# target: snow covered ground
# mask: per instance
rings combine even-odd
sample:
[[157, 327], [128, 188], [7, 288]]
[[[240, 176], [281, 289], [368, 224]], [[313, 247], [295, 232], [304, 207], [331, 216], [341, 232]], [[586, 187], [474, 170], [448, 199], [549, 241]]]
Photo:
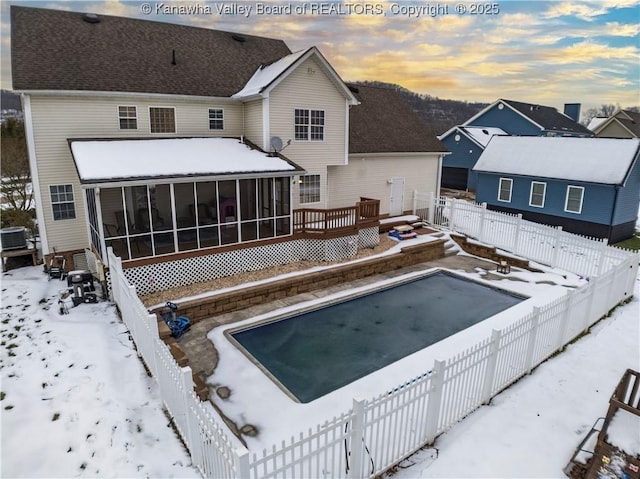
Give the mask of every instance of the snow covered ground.
[[[65, 283], [54, 280], [49, 282], [39, 266], [10, 271], [2, 276], [2, 313], [0, 353], [2, 438], [1, 443], [2, 477], [69, 477], [73, 476], [164, 477], [198, 477], [161, 407], [158, 392], [137, 358], [124, 325], [118, 319], [111, 303], [83, 304], [62, 316], [58, 314], [57, 297]], [[434, 449], [426, 449], [404, 462], [395, 477], [563, 477], [562, 468], [597, 417], [605, 414], [610, 394], [625, 368], [640, 368], [638, 344], [640, 313], [638, 297], [640, 282], [636, 281], [634, 301], [617, 309], [613, 315], [596, 325], [590, 334], [568, 347], [566, 352], [549, 361], [437, 439]], [[264, 400], [265, 411], [299, 432], [296, 415], [286, 415]], [[545, 295], [556, 290], [551, 285], [525, 283], [521, 286]], [[535, 278], [558, 281], [558, 274], [551, 271]], [[315, 423], [326, 420], [324, 412], [305, 421]], [[411, 371], [396, 375], [396, 382], [412, 377]], [[423, 372], [427, 360], [415, 367]]]
[[112, 303], [84, 304], [70, 310], [69, 315], [59, 315], [58, 291], [66, 286], [66, 282], [48, 280], [41, 267], [29, 267], [10, 271], [2, 275], [2, 317], [0, 326], [1, 418], [1, 477], [199, 477], [197, 471], [190, 467], [190, 458], [171, 427], [164, 413], [157, 389], [139, 361], [125, 326], [119, 319]]

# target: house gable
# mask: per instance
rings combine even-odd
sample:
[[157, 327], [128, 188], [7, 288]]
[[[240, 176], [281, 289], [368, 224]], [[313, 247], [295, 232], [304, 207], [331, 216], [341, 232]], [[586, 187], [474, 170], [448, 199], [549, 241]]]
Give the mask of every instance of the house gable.
[[593, 130], [598, 137], [609, 138], [629, 138], [640, 137], [640, 113], [634, 112], [627, 110], [618, 110], [616, 113], [596, 126]]
[[293, 53], [271, 64], [259, 68], [243, 88], [242, 90], [233, 95], [233, 98], [244, 100], [254, 98], [258, 96], [267, 97], [272, 90], [290, 74], [309, 59], [313, 58], [316, 67], [322, 70], [325, 76], [333, 82], [337, 90], [341, 92], [351, 106], [357, 104], [358, 102], [346, 85], [328, 62], [315, 46], [310, 48]]

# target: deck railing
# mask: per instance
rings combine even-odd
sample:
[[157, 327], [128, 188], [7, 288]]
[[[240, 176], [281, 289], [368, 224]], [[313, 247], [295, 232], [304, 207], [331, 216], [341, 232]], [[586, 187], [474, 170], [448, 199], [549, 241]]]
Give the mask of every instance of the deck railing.
[[364, 198], [361, 197], [355, 206], [327, 209], [302, 208], [293, 211], [293, 233], [303, 233], [324, 234], [352, 230], [356, 231], [363, 228], [377, 226], [379, 218], [380, 204], [379, 200]]

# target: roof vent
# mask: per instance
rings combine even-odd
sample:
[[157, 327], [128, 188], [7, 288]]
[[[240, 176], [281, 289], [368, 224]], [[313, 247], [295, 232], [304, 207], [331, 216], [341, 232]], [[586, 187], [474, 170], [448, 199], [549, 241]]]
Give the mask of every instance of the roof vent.
[[359, 88], [356, 86], [352, 85], [348, 85], [349, 90], [354, 93], [359, 93]]
[[242, 43], [246, 42], [246, 37], [243, 36], [239, 34], [233, 33], [232, 35], [232, 39], [240, 43]]
[[95, 24], [100, 23], [101, 20], [99, 16], [95, 14], [91, 13], [86, 13], [82, 15], [82, 20], [88, 23]]

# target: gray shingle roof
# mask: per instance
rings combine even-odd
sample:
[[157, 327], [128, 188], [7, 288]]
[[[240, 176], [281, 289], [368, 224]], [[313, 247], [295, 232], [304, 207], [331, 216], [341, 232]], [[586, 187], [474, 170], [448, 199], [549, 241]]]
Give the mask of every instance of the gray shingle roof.
[[503, 99], [502, 101], [508, 104], [519, 112], [547, 130], [556, 131], [559, 133], [568, 132], [583, 134], [589, 136], [593, 136], [593, 132], [552, 107], [508, 100]]
[[622, 124], [633, 134], [637, 137], [640, 137], [640, 113], [628, 110], [623, 110], [624, 113], [632, 119], [621, 118], [620, 116], [617, 117], [618, 121]]
[[[99, 15], [99, 23], [90, 23], [83, 20], [83, 13], [11, 6], [13, 89], [18, 90], [78, 90], [135, 92], [227, 97], [239, 91], [261, 64], [267, 64], [291, 53], [284, 41], [254, 36], [179, 25], [103, 15]], [[171, 63], [175, 50], [175, 64]]]
[[350, 108], [349, 153], [434, 152], [447, 152], [446, 148], [436, 137], [436, 132], [423, 122], [404, 99], [393, 89], [359, 85], [348, 85], [361, 104]]

